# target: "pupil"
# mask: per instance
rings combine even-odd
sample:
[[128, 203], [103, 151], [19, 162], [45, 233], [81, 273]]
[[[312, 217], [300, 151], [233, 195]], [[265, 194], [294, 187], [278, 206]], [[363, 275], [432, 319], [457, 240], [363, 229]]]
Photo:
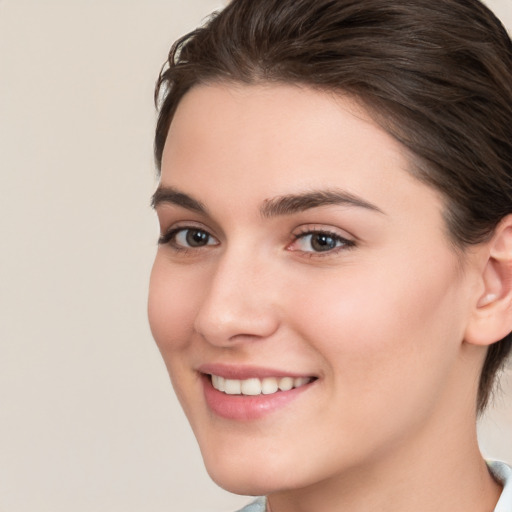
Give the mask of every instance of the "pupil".
[[187, 244], [192, 247], [195, 247], [207, 245], [209, 240], [209, 236], [206, 232], [199, 230], [188, 230], [186, 237]]
[[315, 251], [327, 251], [336, 248], [336, 242], [332, 236], [325, 234], [318, 234], [313, 236], [311, 242], [312, 246]]

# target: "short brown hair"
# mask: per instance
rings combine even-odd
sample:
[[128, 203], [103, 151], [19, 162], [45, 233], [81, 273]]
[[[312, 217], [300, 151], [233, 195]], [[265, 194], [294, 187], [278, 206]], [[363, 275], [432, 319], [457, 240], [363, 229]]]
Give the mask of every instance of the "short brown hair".
[[[500, 220], [512, 211], [512, 42], [499, 20], [479, 0], [232, 0], [224, 10], [212, 16], [205, 25], [178, 40], [173, 46], [157, 83], [155, 97], [159, 110], [155, 139], [155, 158], [159, 170], [169, 126], [180, 100], [195, 85], [221, 81], [230, 81], [250, 84], [260, 82], [295, 83], [351, 95], [361, 101], [381, 126], [414, 154], [414, 175], [442, 193], [446, 204], [444, 214], [451, 238], [457, 248], [479, 243], [489, 237]], [[477, 406], [481, 412], [488, 402], [496, 376], [511, 350], [512, 338], [511, 334], [490, 347], [481, 373]]]

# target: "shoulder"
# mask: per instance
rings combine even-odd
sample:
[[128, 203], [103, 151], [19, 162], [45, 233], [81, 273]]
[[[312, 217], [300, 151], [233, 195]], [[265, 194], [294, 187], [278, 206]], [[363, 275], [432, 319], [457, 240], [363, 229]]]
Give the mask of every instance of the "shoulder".
[[265, 512], [266, 508], [266, 501], [264, 497], [260, 497], [237, 512]]
[[512, 512], [512, 468], [508, 465], [502, 462], [496, 461], [488, 461], [488, 467], [494, 477], [499, 483], [503, 485], [503, 491], [495, 509], [494, 512]]

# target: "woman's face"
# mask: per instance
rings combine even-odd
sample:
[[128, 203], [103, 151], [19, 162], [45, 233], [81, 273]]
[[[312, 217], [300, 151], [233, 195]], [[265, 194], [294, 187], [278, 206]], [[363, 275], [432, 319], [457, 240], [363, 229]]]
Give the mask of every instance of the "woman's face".
[[475, 287], [449, 242], [442, 217], [442, 203], [437, 193], [411, 176], [409, 159], [400, 145], [373, 123], [364, 110], [348, 99], [294, 86], [276, 85], [241, 86], [221, 84], [196, 87], [181, 101], [170, 129], [163, 156], [161, 183], [154, 200], [162, 234], [151, 278], [148, 313], [152, 331], [167, 366], [177, 394], [199, 442], [208, 471], [219, 484], [237, 493], [256, 494], [307, 486], [384, 461], [405, 448], [429, 450], [457, 410], [457, 397], [466, 396], [465, 406], [475, 398], [461, 387], [477, 382], [475, 373], [463, 378], [463, 341]]

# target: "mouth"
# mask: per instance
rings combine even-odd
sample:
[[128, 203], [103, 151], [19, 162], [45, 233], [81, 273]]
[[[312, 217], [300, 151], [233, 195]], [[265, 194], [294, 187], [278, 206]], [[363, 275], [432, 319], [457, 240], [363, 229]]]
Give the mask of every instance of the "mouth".
[[257, 420], [277, 411], [286, 408], [300, 396], [309, 395], [308, 390], [316, 389], [315, 383], [319, 380], [317, 376], [297, 375], [267, 368], [255, 367], [237, 367], [215, 364], [217, 365], [205, 365], [198, 369], [201, 376], [206, 404], [211, 413], [225, 419], [241, 421]]
[[279, 377], [273, 377], [238, 379], [233, 379], [213, 374], [209, 374], [208, 376], [214, 389], [228, 395], [243, 395], [247, 396], [272, 395], [280, 392], [284, 392], [305, 386], [316, 379], [313, 377], [291, 377], [287, 376]]

